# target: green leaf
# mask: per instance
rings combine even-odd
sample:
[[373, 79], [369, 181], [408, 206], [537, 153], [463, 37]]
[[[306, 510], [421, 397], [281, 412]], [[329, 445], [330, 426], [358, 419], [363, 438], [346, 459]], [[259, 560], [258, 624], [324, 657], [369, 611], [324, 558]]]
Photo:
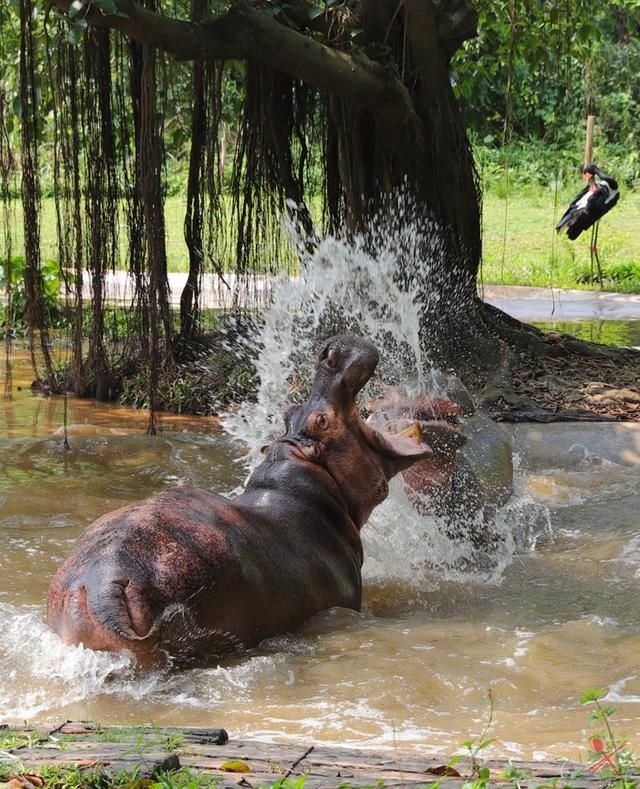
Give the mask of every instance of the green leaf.
[[580, 701], [581, 704], [585, 704], [598, 701], [601, 698], [607, 694], [605, 690], [593, 688], [585, 691]]
[[78, 25], [73, 25], [68, 28], [67, 34], [67, 39], [68, 43], [74, 46], [78, 46], [82, 42], [83, 36], [84, 31], [82, 27]]
[[324, 14], [324, 9], [320, 7], [316, 6], [311, 6], [313, 7], [308, 8], [307, 14], [309, 19], [311, 20], [315, 19]]
[[12, 109], [17, 118], [22, 118], [22, 102], [21, 98], [18, 94], [14, 99], [12, 103]]
[[85, 8], [85, 3], [81, 0], [74, 0], [69, 7], [68, 12], [68, 18], [72, 19]]

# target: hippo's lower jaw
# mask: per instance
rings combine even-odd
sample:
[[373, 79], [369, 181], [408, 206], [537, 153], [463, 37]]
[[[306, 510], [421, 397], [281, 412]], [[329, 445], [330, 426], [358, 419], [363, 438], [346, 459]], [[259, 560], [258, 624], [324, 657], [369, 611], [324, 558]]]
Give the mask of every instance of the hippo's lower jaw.
[[384, 436], [360, 421], [355, 402], [356, 394], [373, 373], [378, 356], [374, 345], [360, 338], [339, 337], [328, 340], [321, 352], [310, 401], [287, 412], [285, 435], [266, 451], [266, 457], [250, 478], [244, 493], [231, 501], [203, 490], [184, 487], [164, 492], [101, 517], [89, 527], [51, 583], [48, 599], [48, 621], [65, 641], [98, 649], [131, 651], [142, 666], [154, 665], [166, 653], [179, 662], [214, 663], [272, 636], [291, 631], [322, 610], [338, 606], [360, 610], [362, 550], [359, 531], [373, 508], [385, 498], [389, 478], [432, 453], [428, 447], [409, 437]]
[[471, 396], [457, 377], [439, 375], [437, 381], [440, 394], [435, 396], [426, 393], [410, 396], [400, 390], [391, 391], [383, 400], [369, 404], [373, 411], [371, 421], [381, 429], [416, 433], [419, 424], [422, 439], [434, 449], [434, 455], [414, 465], [403, 473], [405, 492], [416, 510], [420, 513], [444, 517], [447, 534], [457, 539], [460, 534], [460, 522], [465, 524], [465, 532], [476, 547], [485, 548], [494, 542], [495, 534], [489, 527], [497, 508], [505, 503], [512, 494], [513, 482], [512, 448], [509, 437], [488, 417], [475, 411]]
[[368, 422], [382, 431], [385, 436], [389, 434], [416, 440], [430, 448], [430, 455], [402, 471], [405, 484], [405, 491], [415, 508], [425, 514], [430, 511], [429, 498], [437, 498], [448, 493], [456, 464], [458, 450], [466, 443], [467, 439], [459, 422], [459, 416], [463, 411], [462, 407], [445, 397], [422, 394], [410, 396], [398, 389], [392, 389], [383, 399], [368, 404], [372, 412]]

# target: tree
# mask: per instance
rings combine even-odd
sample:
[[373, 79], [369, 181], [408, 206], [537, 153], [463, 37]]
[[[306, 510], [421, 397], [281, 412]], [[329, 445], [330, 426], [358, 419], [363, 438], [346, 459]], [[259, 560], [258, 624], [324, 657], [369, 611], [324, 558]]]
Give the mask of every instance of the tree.
[[215, 18], [208, 18], [200, 5], [200, 21], [178, 20], [156, 12], [133, 0], [76, 1], [55, 0], [57, 7], [94, 26], [116, 29], [141, 43], [166, 51], [177, 58], [203, 62], [245, 60], [251, 79], [261, 80], [267, 108], [262, 120], [267, 143], [275, 160], [276, 178], [289, 198], [303, 203], [304, 189], [293, 169], [285, 118], [287, 98], [300, 82], [317, 89], [326, 105], [326, 152], [328, 206], [334, 226], [346, 221], [351, 228], [361, 228], [393, 189], [407, 185], [417, 200], [426, 204], [443, 225], [450, 227], [470, 272], [477, 272], [480, 249], [478, 197], [471, 154], [462, 118], [451, 88], [448, 69], [450, 56], [464, 40], [474, 34], [475, 10], [465, 2], [440, 0], [334, 2], [318, 5], [302, 0], [279, 5], [269, 0], [259, 3], [237, 0]]
[[[391, 197], [398, 189], [439, 224], [446, 266], [439, 280], [421, 283], [425, 302], [429, 288], [438, 287], [444, 292], [437, 339], [425, 315], [420, 334], [425, 351], [438, 347], [441, 362], [459, 368], [507, 369], [515, 357], [513, 348], [539, 353], [549, 351], [540, 336], [485, 305], [476, 298], [476, 278], [481, 258], [480, 197], [464, 121], [451, 84], [450, 61], [463, 42], [476, 35], [477, 10], [466, 0], [229, 0], [212, 11], [202, 0], [193, 0], [189, 9], [176, 5], [183, 18], [167, 16], [150, 0], [48, 0], [68, 16], [72, 38], [90, 30], [84, 46], [85, 71], [94, 81], [96, 96], [111, 95], [112, 100], [97, 102], [92, 125], [96, 156], [104, 162], [108, 173], [94, 175], [95, 215], [90, 233], [97, 255], [90, 267], [98, 291], [104, 267], [96, 235], [109, 239], [113, 210], [100, 211], [100, 193], [112, 194], [109, 172], [117, 158], [113, 144], [113, 87], [108, 84], [109, 30], [118, 31], [113, 47], [127, 41], [132, 119], [120, 108], [121, 127], [132, 129], [137, 166], [129, 173], [128, 210], [135, 232], [131, 230], [131, 266], [149, 286], [149, 354], [156, 377], [161, 334], [166, 338], [166, 358], [174, 352], [166, 296], [166, 263], [163, 250], [161, 162], [163, 133], [158, 121], [154, 53], [159, 50], [178, 60], [192, 62], [191, 148], [185, 233], [190, 261], [189, 279], [181, 301], [180, 339], [188, 342], [195, 334], [199, 284], [208, 247], [204, 223], [203, 181], [208, 179], [209, 216], [214, 216], [220, 193], [217, 172], [222, 76], [228, 62], [243, 62], [245, 89], [243, 116], [238, 134], [231, 188], [235, 214], [233, 267], [241, 275], [250, 269], [252, 254], [269, 230], [268, 220], [287, 204], [297, 206], [297, 216], [312, 246], [315, 230], [309, 203], [309, 163], [317, 150], [327, 229], [367, 233], [371, 221], [389, 209]], [[93, 371], [108, 389], [100, 345], [94, 341]], [[22, 24], [31, 24], [31, 0], [21, 0]], [[91, 110], [92, 92], [87, 92], [84, 104]], [[77, 89], [66, 71], [71, 93]], [[122, 151], [128, 132], [120, 132]], [[146, 258], [146, 273], [139, 267]]]

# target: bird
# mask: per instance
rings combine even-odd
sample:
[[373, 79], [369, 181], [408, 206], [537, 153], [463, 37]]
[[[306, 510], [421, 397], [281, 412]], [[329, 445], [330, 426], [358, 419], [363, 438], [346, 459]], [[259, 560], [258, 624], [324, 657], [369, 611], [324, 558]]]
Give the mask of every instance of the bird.
[[583, 169], [583, 178], [587, 179], [587, 186], [573, 199], [564, 215], [556, 226], [556, 230], [560, 232], [566, 229], [567, 235], [570, 240], [575, 240], [584, 231], [591, 227], [619, 201], [619, 191], [617, 179], [607, 175], [594, 164], [588, 164]]

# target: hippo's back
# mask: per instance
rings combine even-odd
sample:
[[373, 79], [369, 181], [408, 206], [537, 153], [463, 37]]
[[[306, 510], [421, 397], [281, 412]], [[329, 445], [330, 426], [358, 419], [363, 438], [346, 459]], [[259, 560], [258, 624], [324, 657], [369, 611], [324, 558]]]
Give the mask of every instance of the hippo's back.
[[129, 505], [103, 516], [90, 525], [78, 542], [73, 553], [57, 572], [50, 586], [48, 598], [48, 622], [66, 643], [81, 643], [93, 649], [121, 650], [123, 646], [132, 650], [143, 660], [145, 652], [155, 652], [166, 634], [168, 618], [183, 619], [189, 602], [216, 578], [221, 583], [240, 574], [238, 551], [233, 539], [234, 531], [242, 531], [242, 520], [231, 502], [219, 496], [200, 489], [181, 487], [158, 494], [142, 502]]

